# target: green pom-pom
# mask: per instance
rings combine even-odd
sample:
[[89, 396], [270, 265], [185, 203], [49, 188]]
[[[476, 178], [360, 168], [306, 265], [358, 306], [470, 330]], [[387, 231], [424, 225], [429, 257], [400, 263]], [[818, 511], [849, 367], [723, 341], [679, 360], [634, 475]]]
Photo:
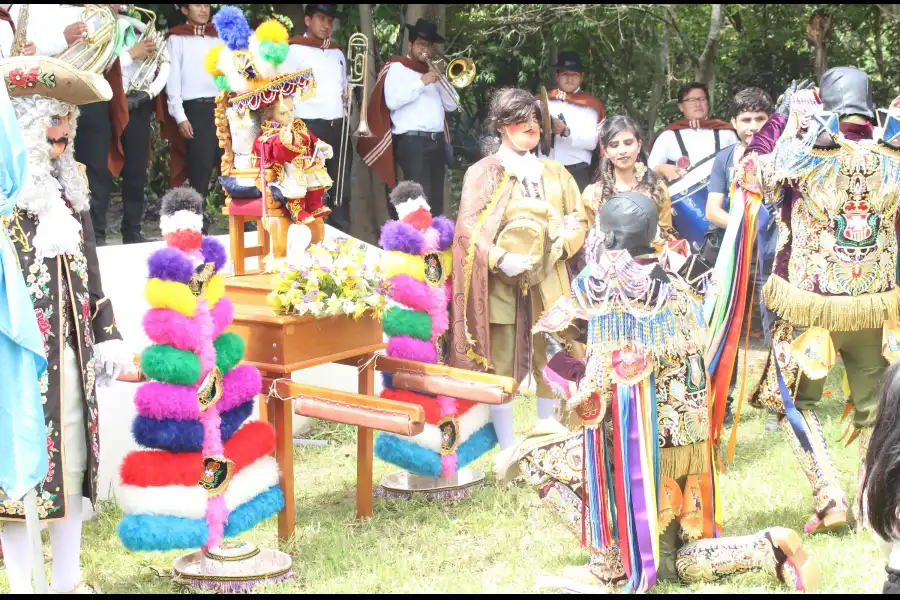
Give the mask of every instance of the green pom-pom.
[[383, 325], [384, 333], [390, 337], [404, 335], [409, 336], [424, 341], [430, 341], [432, 338], [432, 319], [427, 313], [417, 312], [406, 309], [392, 307], [386, 311], [384, 318]]
[[224, 333], [215, 340], [214, 345], [217, 355], [216, 359], [218, 367], [223, 375], [231, 371], [241, 360], [244, 354], [245, 346], [241, 337], [233, 333]]
[[227, 75], [218, 75], [213, 77], [214, 84], [218, 87], [217, 88], [223, 91], [230, 92], [231, 90], [229, 85]]
[[152, 380], [170, 384], [183, 385], [193, 385], [197, 383], [201, 372], [201, 366], [199, 358], [193, 352], [181, 350], [165, 345], [154, 345], [146, 349], [141, 355], [141, 368], [145, 375]]
[[265, 42], [261, 42], [259, 47], [261, 56], [267, 61], [277, 66], [281, 65], [287, 58], [289, 50], [289, 45], [287, 44], [267, 41]]

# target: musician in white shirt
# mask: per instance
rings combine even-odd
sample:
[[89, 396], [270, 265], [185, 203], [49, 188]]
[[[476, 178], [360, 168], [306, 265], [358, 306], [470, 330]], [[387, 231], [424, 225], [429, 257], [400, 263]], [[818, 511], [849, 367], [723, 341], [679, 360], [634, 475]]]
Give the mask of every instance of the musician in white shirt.
[[392, 63], [387, 73], [384, 86], [384, 99], [390, 114], [394, 151], [405, 179], [415, 181], [423, 186], [435, 217], [444, 213], [444, 179], [446, 167], [445, 133], [446, 113], [457, 111], [457, 103], [439, 82], [439, 75], [428, 69], [426, 60], [431, 60], [434, 44], [446, 41], [437, 33], [437, 25], [420, 18], [414, 26], [406, 25], [409, 30], [408, 59], [418, 64], [411, 64], [417, 71], [399, 62]]
[[[330, 209], [329, 224], [346, 233], [350, 232], [350, 213], [349, 164], [345, 166], [343, 174], [338, 172], [342, 146], [346, 141], [343, 135], [347, 81], [346, 59], [342, 50], [331, 38], [335, 18], [344, 18], [335, 4], [307, 4], [305, 12], [306, 34], [292, 38], [287, 61], [293, 72], [311, 68], [316, 82], [316, 96], [301, 102], [294, 102], [295, 114], [305, 122], [309, 130], [318, 138], [329, 144], [334, 149], [334, 157], [326, 162], [328, 173], [335, 185], [328, 192]], [[343, 182], [341, 205], [335, 205], [339, 176]]]
[[710, 159], [721, 150], [739, 142], [737, 137], [730, 124], [722, 121], [708, 119], [709, 111], [709, 96], [707, 86], [702, 83], [693, 82], [682, 87], [679, 94], [679, 109], [685, 118], [668, 126], [655, 140], [648, 161], [648, 166], [669, 181], [680, 178], [689, 170], [706, 159]]
[[208, 196], [210, 180], [220, 154], [215, 123], [215, 99], [219, 92], [204, 64], [204, 59], [212, 48], [222, 44], [210, 22], [211, 9], [209, 4], [179, 4], [180, 11], [186, 18], [187, 24], [170, 29], [168, 43], [170, 63], [169, 79], [166, 89], [168, 111], [178, 125], [179, 132], [186, 142], [187, 176], [191, 186], [204, 198]]

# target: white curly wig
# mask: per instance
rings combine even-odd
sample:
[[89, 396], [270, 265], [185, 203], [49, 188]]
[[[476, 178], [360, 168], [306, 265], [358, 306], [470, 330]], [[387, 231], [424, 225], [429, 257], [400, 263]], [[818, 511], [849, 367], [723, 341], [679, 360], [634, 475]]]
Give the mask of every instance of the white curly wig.
[[[17, 206], [37, 219], [37, 228], [33, 243], [40, 258], [50, 258], [64, 254], [76, 254], [81, 252], [81, 225], [66, 205], [66, 199], [77, 214], [89, 209], [89, 192], [87, 183], [74, 156], [74, 143], [78, 110], [74, 105], [54, 99], [35, 95], [11, 99], [28, 151], [28, 174], [24, 188], [18, 199]], [[51, 126], [53, 116], [72, 116], [69, 146], [57, 160], [51, 160], [47, 131]]]

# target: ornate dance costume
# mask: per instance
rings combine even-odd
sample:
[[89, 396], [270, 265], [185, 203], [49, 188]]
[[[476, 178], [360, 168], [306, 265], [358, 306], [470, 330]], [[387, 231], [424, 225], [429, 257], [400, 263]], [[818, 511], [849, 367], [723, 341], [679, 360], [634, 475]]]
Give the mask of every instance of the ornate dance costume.
[[[855, 410], [851, 440], [860, 437], [860, 482], [871, 428], [878, 411], [877, 384], [899, 348], [897, 322], [900, 318], [900, 294], [896, 282], [897, 245], [895, 223], [900, 192], [900, 148], [897, 125], [900, 111], [892, 108], [882, 141], [872, 141], [872, 122], [857, 123], [840, 121], [845, 115], [873, 116], [871, 98], [859, 96], [869, 90], [867, 75], [855, 69], [838, 67], [823, 75], [820, 93], [826, 111], [813, 116], [806, 136], [796, 136], [797, 123], [775, 118], [755, 136], [751, 154], [742, 161], [744, 177], [763, 191], [783, 187], [783, 199], [776, 212], [779, 238], [774, 272], [764, 288], [765, 304], [777, 317], [772, 331], [773, 347], [755, 403], [783, 413], [782, 426], [812, 486], [816, 513], [805, 528], [812, 533], [846, 524], [847, 502], [830, 459], [821, 425], [814, 410], [823, 392], [824, 379], [839, 353], [845, 363], [851, 395], [849, 402]], [[866, 517], [854, 506], [858, 526], [865, 527]]]
[[[653, 253], [650, 244], [657, 230], [656, 203], [641, 194], [625, 193], [610, 199], [601, 210], [588, 247], [588, 267], [574, 280], [572, 297], [563, 297], [542, 317], [534, 331], [550, 335], [567, 329], [578, 319], [588, 322], [588, 346], [585, 362], [575, 360], [557, 347], [544, 372], [548, 384], [565, 400], [573, 433], [534, 437], [518, 450], [520, 473], [539, 490], [541, 497], [560, 514], [591, 551], [591, 572], [604, 583], [627, 581], [627, 591], [648, 591], [658, 580], [709, 581], [748, 570], [762, 570], [798, 589], [809, 589], [817, 584], [818, 574], [793, 531], [778, 528], [740, 538], [713, 538], [721, 534], [720, 512], [709, 438], [708, 385], [703, 354], [706, 330], [698, 294]], [[619, 248], [629, 246], [638, 258]]]

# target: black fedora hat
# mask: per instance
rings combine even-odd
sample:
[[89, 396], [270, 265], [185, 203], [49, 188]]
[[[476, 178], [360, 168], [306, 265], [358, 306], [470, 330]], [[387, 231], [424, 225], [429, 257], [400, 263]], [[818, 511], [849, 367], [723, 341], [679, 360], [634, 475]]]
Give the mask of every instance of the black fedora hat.
[[580, 55], [576, 52], [562, 51], [558, 55], [557, 64], [551, 66], [551, 68], [564, 71], [571, 71], [583, 73], [589, 72], [588, 70], [582, 63]]
[[317, 13], [322, 13], [332, 17], [341, 19], [345, 16], [343, 12], [338, 11], [337, 4], [307, 4], [305, 10], [305, 15], [310, 17]]
[[409, 38], [411, 42], [418, 38], [421, 38], [432, 43], [444, 43], [445, 39], [438, 34], [438, 28], [436, 24], [423, 19], [418, 19], [415, 25], [406, 24], [405, 26], [409, 31]]

